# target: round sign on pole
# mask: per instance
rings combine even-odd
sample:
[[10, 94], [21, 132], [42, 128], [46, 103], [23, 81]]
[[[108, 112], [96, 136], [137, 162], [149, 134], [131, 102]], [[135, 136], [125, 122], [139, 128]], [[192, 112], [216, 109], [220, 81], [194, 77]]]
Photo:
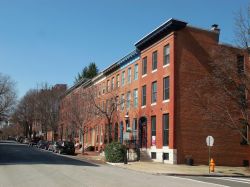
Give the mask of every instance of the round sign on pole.
[[206, 140], [207, 146], [213, 146], [214, 142], [214, 138], [211, 136], [207, 136]]

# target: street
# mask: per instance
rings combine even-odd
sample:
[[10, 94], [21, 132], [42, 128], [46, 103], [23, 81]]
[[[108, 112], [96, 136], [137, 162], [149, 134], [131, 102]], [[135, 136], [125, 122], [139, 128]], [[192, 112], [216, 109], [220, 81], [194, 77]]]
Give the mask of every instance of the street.
[[44, 186], [48, 187], [53, 186], [53, 187], [60, 186], [103, 186], [101, 187], [110, 186], [118, 187], [127, 186], [181, 186], [191, 186], [195, 187], [202, 186], [235, 186], [240, 187], [249, 186], [250, 182], [250, 178], [230, 178], [208, 177], [210, 178], [202, 177], [176, 177], [159, 175], [155, 175], [138, 172], [107, 165], [99, 165], [93, 164], [80, 160], [74, 159], [74, 156], [65, 156], [27, 146], [27, 145], [20, 144], [8, 141], [4, 142], [2, 141], [0, 144], [0, 186], [6, 187], [19, 186], [29, 187], [30, 186]]

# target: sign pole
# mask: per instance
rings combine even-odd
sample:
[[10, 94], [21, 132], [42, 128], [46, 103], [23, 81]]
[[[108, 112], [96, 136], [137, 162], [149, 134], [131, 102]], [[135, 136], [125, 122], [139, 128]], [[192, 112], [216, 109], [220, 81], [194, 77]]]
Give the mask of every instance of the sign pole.
[[208, 149], [209, 154], [208, 157], [209, 157], [208, 162], [209, 172], [210, 174], [210, 146], [208, 146], [209, 151]]
[[211, 149], [210, 151], [211, 147], [212, 145], [213, 147], [214, 142], [214, 138], [211, 136], [207, 136], [206, 141], [208, 148], [208, 160], [209, 174], [210, 172], [210, 160], [211, 154], [210, 156], [211, 153]]

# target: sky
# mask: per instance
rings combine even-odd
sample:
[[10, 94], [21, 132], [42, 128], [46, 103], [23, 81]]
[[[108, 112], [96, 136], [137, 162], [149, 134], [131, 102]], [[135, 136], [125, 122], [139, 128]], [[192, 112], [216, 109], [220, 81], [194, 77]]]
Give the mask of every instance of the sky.
[[236, 13], [241, 9], [245, 9], [249, 2], [248, 0], [211, 0], [207, 1], [195, 0], [88, 0], [0, 0], [0, 73], [10, 76], [16, 83], [19, 99], [30, 89], [34, 88], [43, 83], [47, 83], [51, 85], [62, 83], [72, 86], [74, 81], [74, 77], [87, 65], [91, 62], [95, 62], [101, 71], [130, 52], [135, 49], [134, 44], [144, 36], [149, 33], [161, 24], [170, 18], [174, 18], [185, 21], [190, 25], [208, 29], [214, 23], [218, 24], [221, 30], [220, 41], [226, 43], [234, 44], [234, 18]]

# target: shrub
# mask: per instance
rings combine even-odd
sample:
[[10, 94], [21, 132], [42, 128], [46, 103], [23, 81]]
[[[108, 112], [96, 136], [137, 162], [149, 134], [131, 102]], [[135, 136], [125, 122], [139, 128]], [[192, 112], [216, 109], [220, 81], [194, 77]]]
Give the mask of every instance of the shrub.
[[106, 144], [105, 151], [105, 157], [108, 162], [119, 163], [117, 162], [122, 162], [124, 161], [124, 157], [126, 153], [126, 147], [120, 143], [116, 142], [113, 142], [111, 143], [107, 145]]

